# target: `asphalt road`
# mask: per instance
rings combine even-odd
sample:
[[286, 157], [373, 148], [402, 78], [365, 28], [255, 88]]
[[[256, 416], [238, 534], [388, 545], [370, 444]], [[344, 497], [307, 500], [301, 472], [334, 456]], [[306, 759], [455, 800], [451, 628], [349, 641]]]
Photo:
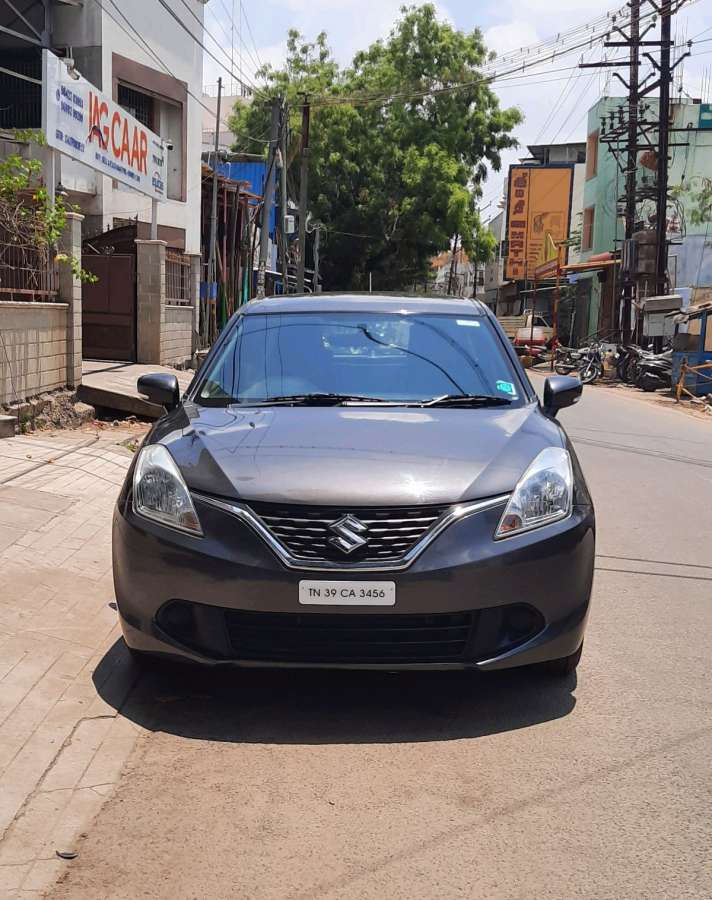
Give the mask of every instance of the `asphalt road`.
[[712, 898], [712, 721], [710, 695], [712, 680], [712, 424], [617, 391], [593, 388], [578, 406], [561, 414], [582, 460], [597, 506], [599, 528], [597, 570], [592, 615], [579, 674], [561, 685], [526, 671], [492, 675], [245, 672], [228, 677], [186, 671], [173, 676], [142, 676], [121, 713], [148, 728], [120, 785], [81, 844], [79, 854], [53, 898], [242, 898], [256, 900], [488, 898]]

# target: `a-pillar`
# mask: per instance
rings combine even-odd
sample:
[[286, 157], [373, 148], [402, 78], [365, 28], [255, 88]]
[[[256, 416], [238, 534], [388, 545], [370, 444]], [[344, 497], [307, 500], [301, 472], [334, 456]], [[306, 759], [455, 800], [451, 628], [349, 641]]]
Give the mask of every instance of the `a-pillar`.
[[163, 330], [165, 313], [165, 294], [166, 242], [161, 240], [148, 240], [136, 239], [137, 257], [137, 361], [141, 363], [161, 364], [161, 339]]
[[[68, 305], [66, 324], [66, 382], [69, 387], [76, 388], [81, 385], [82, 373], [82, 287], [81, 280], [75, 276], [70, 265], [66, 263], [60, 263], [58, 274], [58, 300]], [[82, 231], [81, 226], [84, 216], [74, 212], [67, 212], [65, 226], [58, 242], [59, 252], [81, 261], [82, 249]]]

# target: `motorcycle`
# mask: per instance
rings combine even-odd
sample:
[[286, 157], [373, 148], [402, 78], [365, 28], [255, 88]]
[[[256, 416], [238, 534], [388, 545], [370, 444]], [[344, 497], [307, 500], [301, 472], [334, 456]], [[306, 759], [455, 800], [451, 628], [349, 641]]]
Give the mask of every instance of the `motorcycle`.
[[577, 350], [572, 348], [562, 347], [557, 348], [554, 368], [557, 373], [562, 375], [577, 374], [583, 384], [593, 383], [603, 373], [603, 358], [600, 344], [594, 343], [586, 347]]
[[637, 359], [635, 367], [635, 384], [645, 392], [652, 392], [659, 389], [666, 388], [670, 389], [672, 385], [672, 350], [659, 354], [647, 354]]

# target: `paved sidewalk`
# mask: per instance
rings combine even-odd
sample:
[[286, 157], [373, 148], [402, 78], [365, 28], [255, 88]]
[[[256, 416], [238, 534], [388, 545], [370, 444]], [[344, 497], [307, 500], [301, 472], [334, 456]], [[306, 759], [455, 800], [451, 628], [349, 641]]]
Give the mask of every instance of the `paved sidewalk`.
[[186, 390], [195, 373], [191, 370], [177, 370], [173, 368], [159, 365], [94, 361], [84, 360], [82, 366], [82, 383], [79, 389], [79, 398], [89, 404], [100, 407], [104, 407], [151, 418], [158, 418], [162, 409], [143, 399], [139, 394], [137, 388], [137, 380], [142, 375], [156, 373], [175, 375], [178, 381], [181, 393]]
[[141, 729], [116, 713], [137, 676], [119, 643], [111, 575], [110, 536], [112, 507], [132, 455], [120, 442], [137, 434], [112, 428], [20, 436], [0, 442], [0, 898], [39, 898], [68, 864], [56, 856], [56, 851], [71, 851], [78, 834], [87, 827], [116, 781]]

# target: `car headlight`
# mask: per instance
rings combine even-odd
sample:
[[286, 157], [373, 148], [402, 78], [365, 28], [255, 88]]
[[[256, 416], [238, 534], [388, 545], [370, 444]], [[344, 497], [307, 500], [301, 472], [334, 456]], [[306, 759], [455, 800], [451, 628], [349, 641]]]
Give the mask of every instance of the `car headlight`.
[[133, 477], [133, 508], [136, 513], [164, 525], [199, 536], [203, 534], [189, 491], [179, 470], [167, 449], [159, 444], [151, 444], [140, 449]]
[[508, 502], [495, 534], [495, 538], [503, 538], [569, 517], [572, 508], [573, 488], [573, 474], [569, 453], [561, 448], [550, 447], [540, 452], [522, 476]]

